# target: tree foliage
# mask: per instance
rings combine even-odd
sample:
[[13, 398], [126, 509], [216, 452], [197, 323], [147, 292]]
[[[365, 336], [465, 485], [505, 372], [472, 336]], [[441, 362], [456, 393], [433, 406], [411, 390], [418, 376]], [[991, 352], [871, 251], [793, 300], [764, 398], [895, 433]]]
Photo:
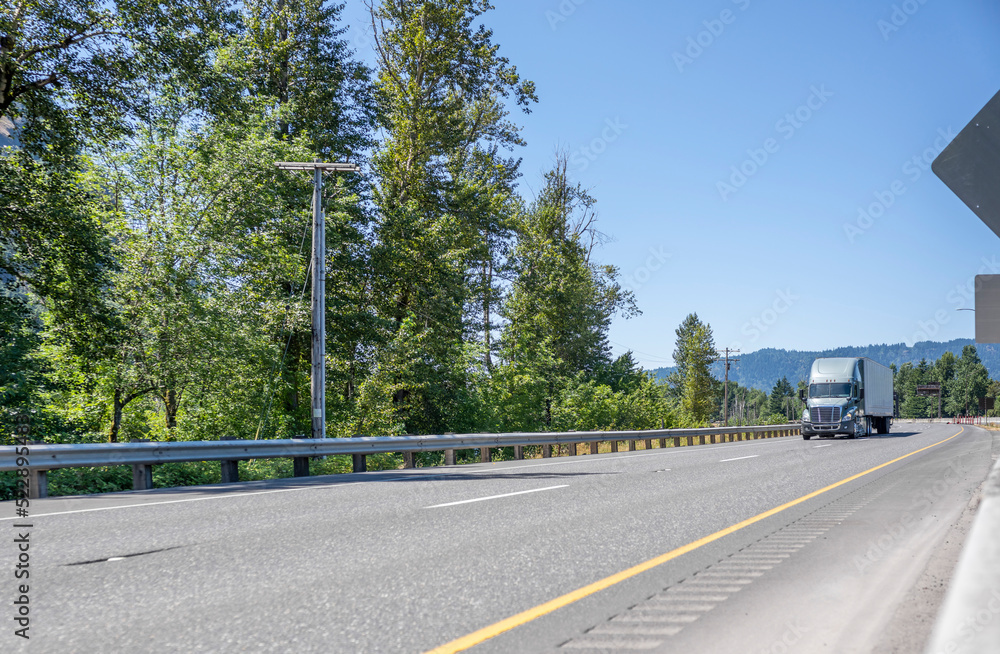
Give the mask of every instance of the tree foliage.
[[681, 414], [692, 424], [705, 424], [716, 409], [713, 379], [709, 371], [710, 364], [718, 357], [710, 326], [700, 320], [695, 312], [688, 315], [676, 331], [676, 347], [673, 356], [678, 369], [677, 383], [679, 390]]

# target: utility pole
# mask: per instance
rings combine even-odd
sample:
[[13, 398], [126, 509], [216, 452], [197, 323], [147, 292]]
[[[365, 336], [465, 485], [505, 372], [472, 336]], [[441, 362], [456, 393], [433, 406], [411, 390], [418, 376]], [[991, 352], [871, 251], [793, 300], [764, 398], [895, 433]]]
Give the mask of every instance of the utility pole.
[[312, 284], [311, 375], [311, 437], [319, 439], [325, 438], [326, 407], [325, 401], [325, 216], [322, 203], [323, 179], [323, 171], [346, 172], [357, 172], [361, 169], [356, 164], [344, 163], [298, 162], [275, 162], [276, 168], [284, 170], [311, 170], [313, 174], [312, 227], [312, 249], [311, 266], [313, 278]]
[[719, 359], [724, 359], [725, 363], [724, 399], [724, 407], [723, 426], [728, 426], [728, 379], [731, 362], [738, 362], [740, 358], [730, 358], [730, 354], [736, 354], [741, 352], [738, 350], [732, 350], [727, 347], [724, 351], [724, 355], [720, 356]]

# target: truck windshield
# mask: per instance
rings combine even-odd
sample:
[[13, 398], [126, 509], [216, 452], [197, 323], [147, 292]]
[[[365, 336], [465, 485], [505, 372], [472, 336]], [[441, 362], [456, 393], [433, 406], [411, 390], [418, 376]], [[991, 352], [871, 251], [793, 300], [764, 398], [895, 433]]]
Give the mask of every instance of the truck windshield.
[[814, 398], [845, 398], [851, 396], [851, 383], [824, 383], [822, 384], [812, 384], [810, 387], [809, 397]]

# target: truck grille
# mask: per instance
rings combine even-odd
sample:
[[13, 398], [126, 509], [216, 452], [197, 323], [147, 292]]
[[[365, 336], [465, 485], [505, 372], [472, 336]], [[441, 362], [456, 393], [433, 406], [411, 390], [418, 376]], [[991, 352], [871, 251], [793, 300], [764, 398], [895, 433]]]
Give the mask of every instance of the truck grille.
[[824, 406], [822, 407], [812, 407], [810, 415], [812, 423], [839, 423], [841, 418], [841, 407], [830, 407]]

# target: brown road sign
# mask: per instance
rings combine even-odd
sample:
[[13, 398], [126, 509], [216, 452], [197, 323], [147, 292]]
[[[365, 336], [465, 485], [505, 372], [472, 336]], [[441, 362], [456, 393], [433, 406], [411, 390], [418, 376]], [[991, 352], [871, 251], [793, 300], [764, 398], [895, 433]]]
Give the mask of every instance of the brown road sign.
[[935, 396], [940, 394], [941, 389], [940, 384], [934, 383], [936, 384], [920, 385], [916, 386], [917, 395], [931, 396]]

